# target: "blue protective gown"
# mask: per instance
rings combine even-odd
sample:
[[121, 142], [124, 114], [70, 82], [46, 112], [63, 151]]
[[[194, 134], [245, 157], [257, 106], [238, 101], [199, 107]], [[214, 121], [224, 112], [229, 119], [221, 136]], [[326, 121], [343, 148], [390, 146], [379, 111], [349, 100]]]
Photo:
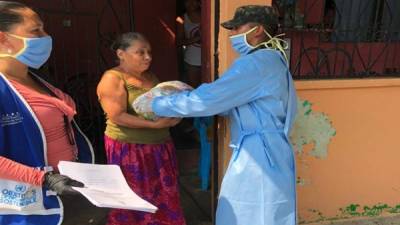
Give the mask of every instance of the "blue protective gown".
[[279, 51], [268, 49], [260, 49], [248, 55], [242, 56], [235, 60], [231, 67], [216, 81], [208, 84], [204, 84], [192, 91], [154, 99], [152, 104], [153, 110], [158, 116], [175, 117], [198, 117], [219, 114], [227, 115], [231, 123], [231, 146], [234, 151], [222, 183], [218, 203], [216, 225], [296, 225], [296, 200], [295, 163], [293, 150], [288, 138], [296, 113], [296, 95], [291, 76], [286, 63]]

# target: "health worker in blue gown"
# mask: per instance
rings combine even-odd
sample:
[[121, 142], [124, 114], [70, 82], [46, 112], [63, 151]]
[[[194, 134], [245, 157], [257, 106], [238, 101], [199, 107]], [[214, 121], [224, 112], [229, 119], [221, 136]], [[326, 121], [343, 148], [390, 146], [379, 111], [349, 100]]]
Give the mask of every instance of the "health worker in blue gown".
[[277, 16], [271, 7], [258, 5], [248, 5], [237, 8], [234, 18], [221, 25], [230, 31], [230, 40], [233, 48], [240, 55], [220, 78], [211, 83], [201, 85], [197, 89], [170, 96], [155, 98], [152, 103], [152, 109], [158, 116], [169, 117], [201, 117], [219, 114], [228, 117], [230, 121], [232, 157], [222, 182], [218, 203], [216, 219], [216, 225], [296, 225], [296, 197], [295, 166], [294, 153], [288, 137], [296, 115], [296, 95], [284, 50], [288, 45], [278, 36], [274, 36], [277, 29]]

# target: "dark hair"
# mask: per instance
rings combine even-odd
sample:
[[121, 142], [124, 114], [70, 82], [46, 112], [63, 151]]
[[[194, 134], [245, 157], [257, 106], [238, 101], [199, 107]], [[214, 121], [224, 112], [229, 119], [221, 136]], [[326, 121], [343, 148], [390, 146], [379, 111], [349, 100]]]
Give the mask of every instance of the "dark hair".
[[265, 23], [263, 26], [266, 31], [271, 35], [274, 36], [278, 34], [278, 24], [269, 24], [265, 25]]
[[255, 26], [257, 25], [258, 27], [258, 25], [263, 27], [265, 31], [266, 31], [272, 36], [274, 36], [278, 34], [278, 28], [279, 28], [277, 24], [264, 24], [258, 23], [254, 22], [256, 23], [251, 22], [250, 24]]
[[130, 47], [133, 41], [138, 41], [136, 40], [148, 42], [147, 38], [142, 34], [137, 32], [127, 32], [129, 33], [125, 33], [117, 37], [116, 39], [111, 46], [111, 49], [114, 51], [119, 50], [117, 49], [125, 50]]
[[0, 31], [9, 31], [13, 25], [20, 23], [23, 21], [23, 17], [17, 11], [17, 10], [26, 8], [30, 8], [29, 7], [23, 4], [18, 2], [8, 1], [0, 1]]
[[265, 7], [267, 10], [270, 17], [268, 20], [263, 23], [260, 23], [268, 33], [273, 36], [277, 35], [279, 31], [279, 13], [277, 9], [273, 7], [269, 6], [265, 6]]

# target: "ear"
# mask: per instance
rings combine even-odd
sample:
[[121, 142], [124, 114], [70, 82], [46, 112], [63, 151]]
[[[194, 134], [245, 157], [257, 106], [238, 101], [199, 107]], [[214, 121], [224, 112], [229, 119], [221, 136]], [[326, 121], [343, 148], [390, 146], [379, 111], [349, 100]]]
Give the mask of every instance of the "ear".
[[8, 37], [6, 33], [1, 31], [0, 32], [0, 50], [3, 51], [8, 51], [13, 48], [9, 41], [8, 42]]
[[6, 33], [1, 31], [0, 32], [0, 43], [2, 44], [7, 40], [6, 35]]
[[260, 36], [264, 35], [264, 27], [261, 25], [257, 25], [257, 29], [255, 30], [255, 34], [256, 36]]
[[120, 49], [117, 49], [116, 54], [119, 59], [119, 60], [123, 59], [124, 55], [124, 51]]

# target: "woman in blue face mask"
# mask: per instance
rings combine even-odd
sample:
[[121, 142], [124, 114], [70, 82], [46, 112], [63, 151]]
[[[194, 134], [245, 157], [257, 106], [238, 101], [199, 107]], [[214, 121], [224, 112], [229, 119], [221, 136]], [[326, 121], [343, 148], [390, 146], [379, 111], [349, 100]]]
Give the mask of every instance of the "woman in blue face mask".
[[233, 19], [222, 24], [224, 28], [230, 30], [230, 39], [233, 49], [240, 55], [218, 80], [208, 84], [204, 84], [192, 91], [164, 97], [154, 98], [151, 109], [159, 116], [170, 117], [199, 117], [220, 114], [228, 116], [231, 123], [231, 139], [232, 157], [221, 185], [216, 218], [216, 225], [296, 225], [296, 197], [295, 164], [293, 151], [288, 136], [294, 120], [296, 111], [296, 95], [288, 65], [284, 52], [285, 43], [275, 35], [275, 29], [277, 22], [277, 17], [270, 6], [249, 5], [238, 8]]
[[[0, 224], [23, 224], [38, 225], [47, 224], [51, 225], [61, 224], [64, 218], [65, 224], [69, 224], [67, 220], [73, 218], [72, 211], [76, 215], [83, 213], [87, 215], [89, 221], [91, 214], [83, 211], [91, 206], [73, 190], [71, 186], [80, 186], [84, 184], [57, 173], [57, 163], [62, 160], [71, 161], [94, 162], [93, 152], [90, 144], [77, 127], [72, 117], [76, 114], [74, 103], [70, 97], [37, 76], [29, 72], [29, 68], [39, 68], [48, 60], [52, 49], [52, 39], [44, 30], [44, 25], [37, 13], [28, 7], [20, 3], [8, 1], [0, 1], [0, 191]], [[64, 207], [61, 203], [60, 195], [62, 196]], [[75, 202], [75, 208], [70, 206]]]

